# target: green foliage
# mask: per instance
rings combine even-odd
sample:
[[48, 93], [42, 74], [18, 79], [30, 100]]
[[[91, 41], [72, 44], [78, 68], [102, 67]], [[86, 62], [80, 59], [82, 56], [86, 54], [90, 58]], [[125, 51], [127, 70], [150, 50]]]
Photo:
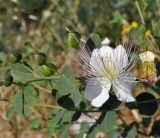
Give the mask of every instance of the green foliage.
[[55, 73], [56, 69], [57, 69], [55, 65], [51, 63], [48, 63], [44, 65], [43, 64], [42, 69], [43, 75], [48, 76], [53, 75]]
[[109, 132], [107, 137], [110, 138], [118, 138], [121, 132], [120, 128], [116, 129], [113, 129], [113, 130]]
[[[156, 112], [158, 108], [158, 104], [156, 100], [154, 99], [156, 99], [152, 94], [145, 92], [143, 93], [142, 93], [136, 97], [137, 103], [138, 101], [138, 106], [139, 112], [143, 115], [147, 116], [151, 116]], [[152, 102], [147, 103], [145, 102], [147, 100], [148, 102], [148, 100]]]
[[134, 43], [136, 44], [134, 45], [137, 45], [141, 51], [144, 51], [146, 48], [147, 44], [148, 44], [146, 39], [144, 35], [145, 32], [146, 31], [141, 28], [137, 28], [139, 27], [131, 29], [129, 33], [131, 37], [132, 38]]
[[[9, 104], [6, 116], [11, 124], [14, 123], [13, 117], [19, 115], [24, 118], [26, 117], [31, 119], [29, 127], [34, 130], [47, 129], [47, 134], [46, 138], [51, 138], [55, 137], [62, 138], [66, 138], [69, 134], [76, 138], [81, 138], [85, 136], [93, 138], [99, 132], [103, 132], [107, 138], [117, 138], [122, 136], [132, 138], [136, 137], [138, 133], [150, 124], [146, 125], [144, 120], [141, 122], [134, 122], [127, 125], [121, 115], [122, 109], [127, 107], [129, 110], [136, 109], [139, 113], [140, 117], [150, 117], [154, 115], [158, 109], [160, 89], [160, 83], [158, 79], [152, 80], [148, 74], [147, 78], [143, 78], [143, 82], [138, 82], [147, 92], [142, 93], [140, 88], [141, 93], [136, 98], [135, 102], [124, 104], [116, 98], [116, 96], [112, 93], [107, 101], [99, 108], [92, 107], [90, 102], [83, 98], [86, 82], [82, 81], [84, 78], [75, 74], [72, 68], [66, 65], [71, 64], [70, 51], [67, 45], [71, 48], [75, 48], [74, 58], [82, 58], [76, 55], [79, 49], [79, 45], [81, 41], [86, 42], [85, 47], [91, 52], [96, 48], [100, 48], [102, 40], [107, 36], [111, 42], [109, 45], [115, 47], [116, 43], [127, 38], [131, 38], [127, 46], [134, 45], [130, 50], [131, 54], [129, 58], [147, 50], [152, 51], [156, 56], [155, 64], [157, 72], [154, 77], [159, 76], [160, 72], [159, 66], [160, 26], [159, 15], [160, 17], [160, 5], [158, 0], [154, 1], [150, 0], [137, 0], [133, 1], [125, 0], [114, 0], [110, 1], [98, 0], [74, 0], [63, 1], [59, 0], [55, 1], [51, 0], [12, 0], [0, 2], [0, 86], [2, 87], [0, 95], [0, 100]], [[159, 130], [159, 120], [153, 122], [152, 130], [148, 134], [152, 137], [160, 137]], [[74, 124], [79, 125], [80, 128], [76, 134], [70, 134], [70, 126]], [[89, 122], [85, 121], [77, 122], [82, 119], [82, 113], [95, 121]], [[2, 90], [10, 86], [12, 90], [5, 94]], [[45, 113], [49, 116], [42, 117], [43, 108], [52, 108], [52, 110], [45, 109]], [[90, 66], [81, 74], [85, 76], [85, 72]], [[137, 66], [141, 65], [140, 58]], [[139, 68], [132, 71], [139, 72]], [[140, 87], [135, 84], [134, 89]], [[67, 27], [68, 36], [65, 31]], [[17, 126], [12, 125], [16, 128], [20, 128]], [[68, 62], [62, 64], [65, 60]], [[91, 57], [87, 57], [87, 61]], [[143, 131], [142, 134], [146, 135]], [[93, 112], [99, 112], [94, 114]]]
[[88, 39], [87, 42], [86, 42], [89, 47], [100, 48], [101, 46], [101, 39], [99, 35], [97, 34], [91, 34]]
[[43, 53], [39, 53], [35, 55], [35, 59], [37, 64], [41, 66], [41, 65], [45, 64], [46, 60], [46, 55]]
[[137, 134], [137, 130], [136, 126], [133, 126], [129, 132], [128, 133], [128, 137], [134, 138], [134, 136], [135, 138]]
[[98, 132], [102, 132], [106, 133], [110, 132], [114, 129], [116, 122], [116, 113], [113, 111], [110, 111], [102, 113], [98, 120], [97, 119], [97, 124], [92, 127], [90, 127], [89, 132], [89, 133], [91, 136], [92, 137]]
[[79, 39], [76, 35], [75, 33], [69, 33], [68, 36], [67, 40], [69, 47], [73, 48], [77, 48], [79, 45]]
[[160, 36], [160, 21], [157, 22], [152, 24], [153, 26], [153, 32], [155, 36], [159, 38]]
[[11, 67], [11, 74], [13, 77], [14, 81], [16, 81], [20, 82], [29, 80], [34, 79], [34, 74], [32, 73], [32, 69], [26, 65], [22, 63], [15, 63], [17, 64], [12, 64]]
[[41, 124], [38, 119], [35, 119], [31, 121], [30, 125], [29, 125], [31, 129], [36, 130], [40, 130], [41, 128]]
[[6, 117], [9, 118], [10, 118], [14, 115], [15, 111], [14, 107], [12, 106], [9, 108], [8, 109], [6, 112]]
[[10, 86], [11, 85], [13, 81], [13, 77], [9, 75], [5, 76], [5, 77], [2, 83], [4, 86]]
[[79, 89], [76, 83], [75, 77], [71, 68], [67, 66], [65, 67], [64, 68], [62, 74], [63, 74], [58, 81], [56, 88], [57, 88], [58, 92], [58, 94], [62, 96], [70, 94], [69, 95], [69, 96], [74, 102], [75, 106], [77, 106], [80, 102], [82, 97], [80, 91], [79, 93]]
[[7, 59], [7, 57], [5, 53], [4, 52], [0, 52], [0, 64], [5, 64], [5, 63]]
[[10, 62], [15, 63], [19, 62], [22, 58], [22, 55], [20, 53], [14, 52], [15, 53], [11, 53], [9, 57]]
[[14, 106], [14, 111], [18, 113], [18, 114], [22, 116], [25, 115], [29, 115], [31, 114], [31, 110], [29, 109], [29, 105], [31, 104], [35, 104], [39, 102], [39, 99], [32, 94], [35, 90], [35, 88], [31, 86], [23, 86], [22, 90], [16, 93], [16, 95], [14, 97], [14, 103], [13, 108]]

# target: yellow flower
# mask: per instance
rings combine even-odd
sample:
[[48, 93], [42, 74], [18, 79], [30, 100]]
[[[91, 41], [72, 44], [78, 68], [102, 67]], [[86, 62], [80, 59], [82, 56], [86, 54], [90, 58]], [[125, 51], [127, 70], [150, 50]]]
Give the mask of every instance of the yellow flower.
[[145, 32], [145, 36], [149, 36], [151, 34], [151, 30], [149, 29]]
[[127, 23], [123, 24], [122, 29], [122, 35], [129, 32], [132, 28], [134, 28], [138, 27], [138, 23], [136, 21], [132, 21], [134, 22], [130, 22], [132, 23], [130, 24]]
[[132, 21], [134, 22], [131, 22], [131, 26], [134, 28], [138, 27], [138, 23], [136, 21]]
[[124, 33], [128, 33], [130, 31], [131, 27], [129, 24], [126, 24], [122, 26], [122, 32]]

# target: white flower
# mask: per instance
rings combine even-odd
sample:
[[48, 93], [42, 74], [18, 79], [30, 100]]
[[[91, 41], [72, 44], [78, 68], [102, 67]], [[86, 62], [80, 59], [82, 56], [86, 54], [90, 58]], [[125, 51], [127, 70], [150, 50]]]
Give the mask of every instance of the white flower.
[[82, 50], [82, 59], [84, 63], [82, 66], [85, 67], [87, 74], [86, 78], [88, 79], [87, 85], [85, 91], [85, 95], [84, 93], [85, 98], [89, 100], [93, 106], [98, 107], [102, 106], [108, 99], [109, 97], [109, 92], [111, 88], [112, 87], [115, 94], [120, 101], [129, 102], [131, 102], [135, 100], [131, 93], [131, 90], [132, 84], [135, 80], [135, 76], [134, 78], [129, 71], [133, 66], [136, 63], [135, 56], [129, 61], [129, 54], [131, 50], [131, 48], [125, 49], [125, 45], [119, 45], [114, 49], [106, 45], [109, 43], [103, 43], [106, 41], [102, 41], [102, 47], [99, 49], [95, 48], [92, 53], [88, 53], [83, 47]]
[[142, 62], [149, 61], [154, 61], [155, 57], [155, 54], [150, 51], [146, 51], [142, 53], [139, 55], [139, 56], [142, 61]]

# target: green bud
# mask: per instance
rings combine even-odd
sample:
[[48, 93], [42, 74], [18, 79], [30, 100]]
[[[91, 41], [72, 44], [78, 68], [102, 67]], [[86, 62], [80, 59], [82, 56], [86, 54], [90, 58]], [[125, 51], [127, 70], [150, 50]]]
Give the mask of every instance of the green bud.
[[22, 55], [20, 53], [16, 52], [12, 53], [9, 55], [9, 58], [10, 62], [15, 63], [19, 62], [22, 58]]
[[6, 76], [2, 82], [4, 86], [10, 86], [11, 85], [13, 81], [13, 77], [9, 75], [10, 76]]
[[36, 87], [32, 93], [33, 96], [35, 97], [39, 97], [39, 91]]
[[67, 40], [69, 47], [73, 48], [77, 48], [79, 44], [79, 37], [80, 36], [76, 35], [76, 33], [69, 33], [68, 36]]
[[35, 57], [36, 63], [40, 66], [45, 64], [46, 60], [47, 59], [45, 54], [43, 53], [39, 53], [35, 55]]
[[46, 64], [41, 66], [44, 68], [42, 69], [43, 75], [48, 76], [53, 75], [57, 69], [57, 68], [54, 64], [50, 63]]

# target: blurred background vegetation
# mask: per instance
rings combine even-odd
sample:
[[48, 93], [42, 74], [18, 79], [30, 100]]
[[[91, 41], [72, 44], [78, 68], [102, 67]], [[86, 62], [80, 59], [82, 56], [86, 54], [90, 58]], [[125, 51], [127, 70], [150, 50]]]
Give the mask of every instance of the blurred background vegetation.
[[[86, 40], [91, 33], [99, 34], [102, 39], [106, 36], [111, 39], [111, 42], [118, 42], [122, 40], [129, 34], [130, 34], [136, 37], [138, 41], [140, 48], [144, 47], [144, 45], [148, 45], [148, 40], [150, 41], [149, 45], [154, 45], [155, 43], [158, 48], [160, 45], [160, 0], [138, 0], [139, 5], [142, 12], [143, 20], [140, 16], [135, 0], [0, 0], [0, 61], [1, 59], [3, 53], [8, 53], [12, 51], [18, 50], [24, 52], [21, 54], [25, 54], [24, 47], [27, 43], [27, 47], [31, 41], [33, 47], [27, 51], [26, 55], [36, 51], [43, 50], [44, 46], [50, 47], [49, 56], [50, 60], [53, 60], [58, 67], [60, 67], [69, 62], [69, 58], [65, 60], [67, 54], [71, 52], [67, 45], [66, 40], [67, 32], [65, 28], [67, 27], [72, 30], [79, 32], [85, 40]], [[15, 129], [14, 134], [15, 138], [17, 137], [24, 138], [32, 138], [38, 137], [38, 132], [34, 135], [28, 135], [18, 134], [17, 130], [23, 131], [25, 128], [25, 123], [22, 123], [20, 128], [15, 128], [14, 124], [12, 127], [4, 126], [11, 130]], [[124, 111], [126, 114], [126, 120], [130, 123], [135, 119], [127, 109]], [[47, 112], [42, 112], [44, 113], [38, 114], [43, 120], [45, 117]], [[5, 106], [1, 108], [1, 112], [5, 112], [8, 107]], [[13, 135], [7, 135], [7, 134], [1, 137], [12, 138]], [[7, 95], [11, 88], [6, 92], [4, 92], [4, 88], [0, 90]], [[16, 118], [14, 123], [20, 121]], [[4, 118], [4, 115], [0, 113], [2, 118]], [[148, 39], [144, 38], [147, 34]], [[42, 130], [41, 134], [45, 133]], [[49, 96], [45, 98], [48, 100]], [[20, 124], [16, 124], [17, 126]]]
[[[130, 23], [134, 21], [141, 23], [139, 15], [134, 1], [126, 0], [69, 0], [66, 1], [60, 0], [0, 0], [0, 49], [4, 51], [8, 51], [23, 46], [24, 41], [29, 40], [37, 47], [45, 43], [50, 44], [54, 51], [65, 49], [67, 47], [65, 41], [66, 34], [65, 27], [67, 27], [73, 30], [77, 31], [81, 34], [86, 37], [91, 33], [97, 33], [103, 38], [106, 36], [114, 40], [120, 40], [121, 36], [121, 31], [123, 26], [126, 22]], [[139, 0], [140, 5], [145, 13], [144, 17], [147, 23], [145, 26], [151, 28], [152, 22], [158, 19], [160, 14], [159, 10], [160, 2], [157, 0], [154, 1], [150, 0]]]

